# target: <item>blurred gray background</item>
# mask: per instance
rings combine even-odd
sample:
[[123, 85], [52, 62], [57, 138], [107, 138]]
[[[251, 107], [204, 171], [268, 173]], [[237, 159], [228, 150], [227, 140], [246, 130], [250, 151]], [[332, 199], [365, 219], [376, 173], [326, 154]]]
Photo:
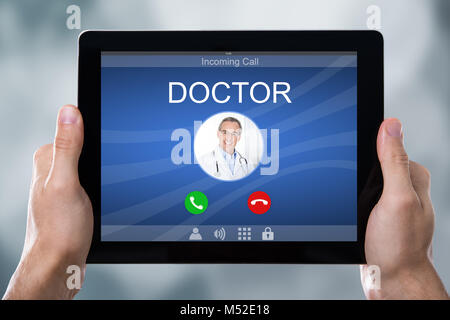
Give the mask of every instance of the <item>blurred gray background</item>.
[[[385, 103], [386, 117], [396, 116], [404, 122], [406, 143], [410, 157], [428, 167], [432, 174], [432, 196], [436, 214], [436, 221], [433, 252], [435, 264], [447, 288], [450, 289], [450, 150], [450, 87], [450, 0], [426, 0], [366, 1], [362, 0], [296, 1], [265, 0], [191, 1], [124, 1], [0, 0], [0, 289], [3, 293], [20, 257], [24, 238], [33, 150], [53, 139], [57, 109], [64, 104], [77, 102], [77, 36], [84, 29], [202, 30], [208, 29], [367, 29], [367, 6], [374, 4], [381, 9], [381, 28], [385, 41]], [[85, 284], [77, 299], [333, 299], [364, 299], [360, 283], [359, 268], [353, 265], [89, 265]], [[69, 30], [66, 26], [66, 9], [71, 3], [81, 7], [81, 30]]]

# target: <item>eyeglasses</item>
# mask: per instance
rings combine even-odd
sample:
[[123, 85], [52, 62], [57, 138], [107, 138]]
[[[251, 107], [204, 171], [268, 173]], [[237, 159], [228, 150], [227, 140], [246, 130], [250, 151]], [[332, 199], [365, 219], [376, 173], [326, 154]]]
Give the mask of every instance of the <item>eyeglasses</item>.
[[232, 135], [232, 136], [237, 138], [238, 137], [241, 135], [241, 131], [239, 130], [235, 131], [227, 130], [219, 130], [220, 133], [225, 136], [228, 134]]

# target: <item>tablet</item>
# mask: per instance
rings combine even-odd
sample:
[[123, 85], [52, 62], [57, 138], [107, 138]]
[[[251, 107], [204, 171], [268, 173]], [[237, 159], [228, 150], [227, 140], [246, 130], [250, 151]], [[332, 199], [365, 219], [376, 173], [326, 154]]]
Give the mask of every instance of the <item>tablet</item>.
[[381, 191], [381, 179], [375, 144], [378, 128], [383, 118], [383, 40], [379, 32], [370, 31], [85, 31], [79, 37], [79, 81], [78, 104], [85, 123], [85, 141], [79, 164], [80, 180], [92, 201], [94, 213], [94, 234], [88, 262], [93, 263], [363, 263], [365, 230], [368, 216]]

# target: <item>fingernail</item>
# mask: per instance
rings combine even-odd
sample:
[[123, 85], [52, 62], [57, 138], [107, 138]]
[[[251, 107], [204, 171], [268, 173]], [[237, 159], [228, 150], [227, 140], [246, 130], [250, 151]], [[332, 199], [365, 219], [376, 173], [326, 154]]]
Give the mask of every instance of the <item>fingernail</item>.
[[61, 111], [59, 119], [59, 122], [65, 124], [72, 124], [76, 123], [78, 116], [77, 112], [75, 111], [74, 107], [66, 106], [61, 110]]
[[402, 133], [402, 125], [397, 119], [389, 121], [387, 123], [386, 129], [389, 136], [396, 137], [401, 137]]

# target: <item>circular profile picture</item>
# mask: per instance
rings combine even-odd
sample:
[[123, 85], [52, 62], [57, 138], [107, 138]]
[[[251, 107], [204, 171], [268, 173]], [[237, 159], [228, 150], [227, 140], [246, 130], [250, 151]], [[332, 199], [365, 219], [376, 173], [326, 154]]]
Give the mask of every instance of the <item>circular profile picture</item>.
[[233, 112], [222, 112], [212, 116], [203, 123], [198, 130], [195, 136], [194, 147], [195, 156], [200, 167], [209, 175], [217, 179], [225, 181], [235, 181], [244, 178], [253, 172], [258, 165], [261, 159], [263, 151], [263, 140], [260, 130], [252, 120], [241, 114]]

